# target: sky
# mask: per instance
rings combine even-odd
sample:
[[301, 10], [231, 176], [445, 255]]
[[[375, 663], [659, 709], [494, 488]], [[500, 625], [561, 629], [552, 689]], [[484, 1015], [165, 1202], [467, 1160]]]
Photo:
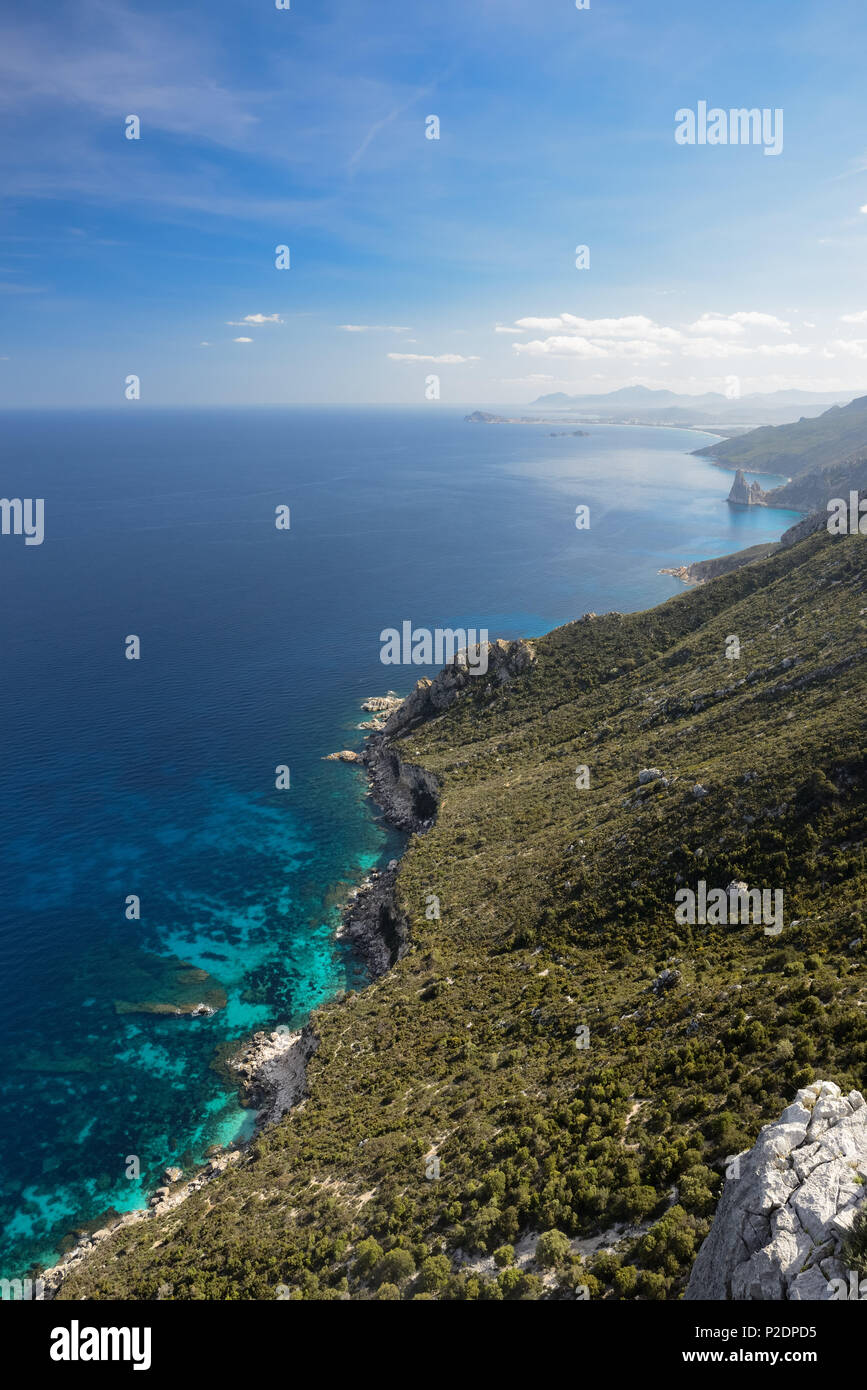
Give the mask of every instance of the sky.
[[[862, 0], [731, 0], [724, 5], [640, 0], [469, 0], [292, 0], [288, 10], [269, 0], [78, 0], [25, 7], [3, 0], [0, 21], [0, 407], [122, 406], [129, 376], [138, 376], [141, 404], [423, 403], [433, 388], [445, 404], [525, 403], [549, 391], [602, 392], [637, 383], [687, 392], [805, 390], [867, 392], [867, 7]], [[710, 111], [757, 107], [777, 123], [778, 154], [762, 143], [680, 143], [675, 134], [702, 101]], [[288, 268], [277, 268], [279, 246], [288, 247]]]

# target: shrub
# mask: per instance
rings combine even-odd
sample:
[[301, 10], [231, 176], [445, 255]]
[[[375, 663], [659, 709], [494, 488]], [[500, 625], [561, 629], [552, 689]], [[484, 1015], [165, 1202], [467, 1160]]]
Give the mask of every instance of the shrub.
[[613, 1283], [617, 1294], [622, 1298], [628, 1298], [633, 1295], [637, 1287], [639, 1279], [639, 1272], [634, 1265], [624, 1265], [615, 1272]]
[[397, 1246], [384, 1255], [377, 1264], [374, 1271], [374, 1278], [377, 1285], [381, 1286], [385, 1283], [398, 1285], [411, 1277], [415, 1272], [415, 1262], [410, 1252]]
[[448, 1281], [451, 1273], [450, 1261], [443, 1255], [433, 1255], [423, 1261], [420, 1273], [420, 1281], [422, 1289], [429, 1293], [436, 1292], [444, 1288]]
[[571, 1248], [568, 1237], [562, 1232], [558, 1230], [550, 1230], [541, 1234], [537, 1242], [535, 1250], [535, 1260], [540, 1266], [555, 1268], [565, 1263], [571, 1253]]
[[374, 1267], [383, 1257], [383, 1249], [374, 1238], [368, 1237], [360, 1242], [356, 1248], [356, 1258], [353, 1265], [353, 1272], [357, 1277], [362, 1278], [369, 1274]]

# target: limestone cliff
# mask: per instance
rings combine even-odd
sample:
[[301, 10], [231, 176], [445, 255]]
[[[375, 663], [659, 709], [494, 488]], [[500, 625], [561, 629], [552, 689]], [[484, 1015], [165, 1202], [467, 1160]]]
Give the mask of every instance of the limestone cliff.
[[[528, 668], [536, 658], [532, 645], [524, 641], [499, 641], [487, 644], [487, 668], [484, 674], [473, 674], [480, 664], [478, 648], [471, 653], [477, 667], [469, 666], [462, 652], [432, 679], [422, 678], [408, 697], [391, 710], [381, 728], [369, 736], [360, 757], [366, 767], [372, 795], [395, 828], [422, 834], [434, 824], [439, 800], [439, 784], [433, 773], [402, 758], [400, 750], [400, 738], [426, 721], [443, 713], [461, 696], [476, 688], [489, 695]], [[341, 934], [359, 949], [373, 975], [380, 976], [409, 950], [409, 924], [398, 906], [395, 891], [397, 864], [384, 871], [374, 872], [356, 896], [344, 918]]]
[[821, 1080], [799, 1091], [778, 1121], [763, 1128], [753, 1148], [729, 1162], [730, 1171], [710, 1233], [700, 1249], [685, 1295], [686, 1300], [831, 1300], [835, 1295], [831, 1281], [848, 1277], [841, 1255], [842, 1244], [867, 1193], [867, 1106], [861, 1093], [854, 1090], [844, 1097], [836, 1084]]
[[[458, 653], [455, 660], [441, 670], [433, 680], [421, 679], [413, 691], [389, 717], [382, 729], [382, 737], [387, 740], [401, 735], [425, 720], [441, 713], [451, 706], [465, 690], [476, 688], [490, 694], [526, 670], [536, 659], [532, 643], [522, 640], [508, 642], [501, 639], [487, 644], [487, 668], [483, 673], [467, 663], [464, 653]], [[480, 648], [470, 653], [479, 665]]]

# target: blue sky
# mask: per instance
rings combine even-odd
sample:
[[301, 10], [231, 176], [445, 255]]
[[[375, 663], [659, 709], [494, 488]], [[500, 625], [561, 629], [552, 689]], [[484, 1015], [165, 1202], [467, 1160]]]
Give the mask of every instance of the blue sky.
[[[524, 402], [547, 390], [604, 391], [635, 382], [689, 391], [722, 390], [734, 375], [742, 391], [790, 388], [867, 391], [867, 9], [862, 0], [734, 0], [724, 5], [645, 0], [591, 0], [587, 11], [568, 0], [292, 0], [288, 11], [267, 0], [79, 0], [47, 6], [5, 7], [0, 16], [0, 109], [3, 199], [0, 214], [0, 405], [122, 405], [124, 378], [140, 376], [142, 403], [423, 402], [426, 376], [438, 375], [443, 403]], [[675, 112], [711, 106], [783, 109], [784, 150], [770, 157], [758, 146], [676, 144]], [[578, 244], [590, 246], [590, 269], [574, 267]], [[273, 265], [280, 244], [291, 248], [290, 270]], [[141, 139], [125, 139], [125, 120], [140, 118]], [[440, 120], [440, 140], [425, 139], [426, 117]]]

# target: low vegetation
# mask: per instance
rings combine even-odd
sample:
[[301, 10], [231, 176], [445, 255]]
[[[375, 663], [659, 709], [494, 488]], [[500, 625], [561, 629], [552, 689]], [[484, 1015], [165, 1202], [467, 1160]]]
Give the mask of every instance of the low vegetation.
[[[451, 710], [399, 740], [401, 757], [435, 771], [443, 791], [435, 827], [412, 841], [401, 867], [397, 892], [412, 925], [410, 953], [374, 985], [321, 1008], [312, 1020], [322, 1042], [309, 1067], [309, 1099], [255, 1142], [245, 1160], [164, 1217], [126, 1228], [105, 1241], [63, 1286], [61, 1298], [296, 1299], [678, 1298], [713, 1214], [727, 1156], [747, 1147], [803, 1085], [821, 1075], [849, 1090], [867, 1082], [864, 813], [865, 749], [865, 539], [821, 534], [643, 613], [583, 619], [538, 640], [535, 666], [509, 686], [494, 689], [481, 677]], [[785, 927], [775, 938], [758, 925], [682, 926], [674, 920], [674, 892], [699, 880], [723, 889], [732, 881], [785, 891]], [[664, 775], [639, 786], [639, 771], [656, 767]], [[576, 787], [579, 765], [589, 768], [589, 787]], [[740, 642], [740, 659], [726, 657], [732, 635]]]

